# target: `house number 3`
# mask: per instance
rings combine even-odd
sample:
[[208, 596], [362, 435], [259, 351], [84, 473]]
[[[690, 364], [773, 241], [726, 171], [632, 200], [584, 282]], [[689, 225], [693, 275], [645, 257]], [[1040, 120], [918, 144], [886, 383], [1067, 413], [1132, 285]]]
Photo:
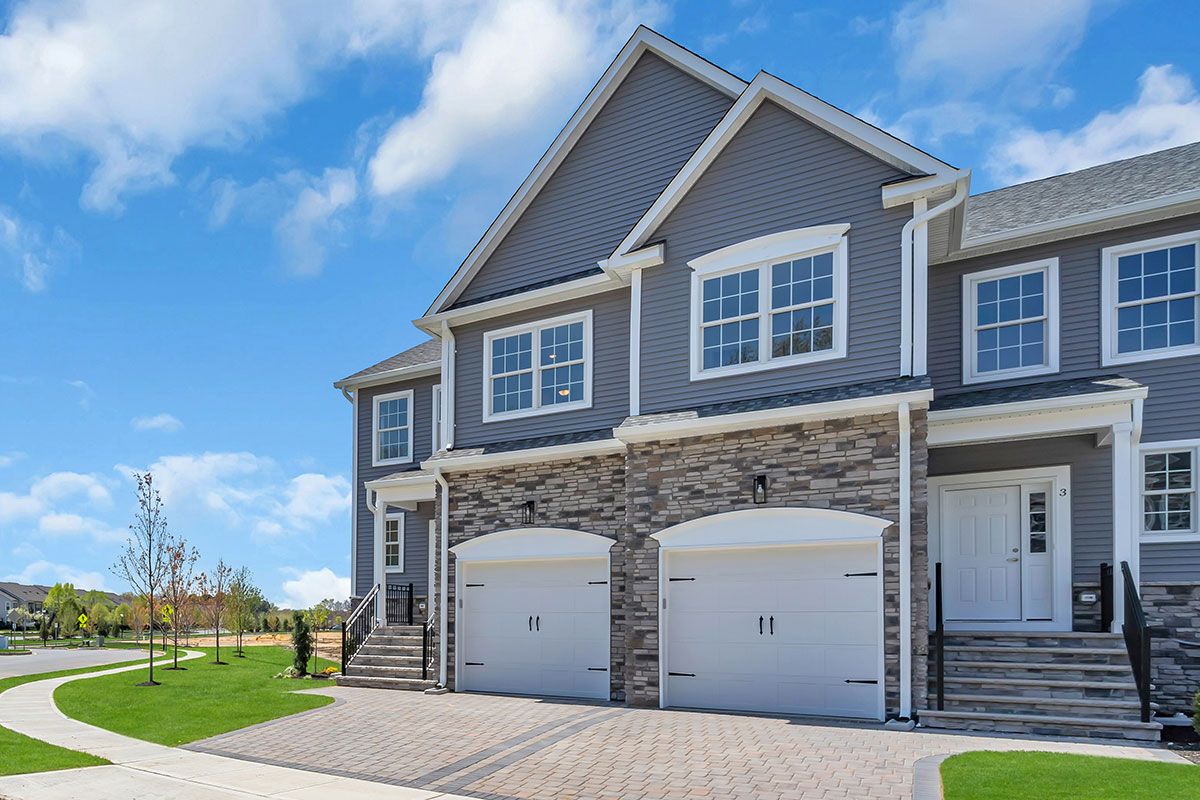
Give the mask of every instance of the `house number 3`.
[[1067, 494], [1067, 489], [1065, 488], [1060, 488], [1059, 491], [1059, 496], [1064, 498]]

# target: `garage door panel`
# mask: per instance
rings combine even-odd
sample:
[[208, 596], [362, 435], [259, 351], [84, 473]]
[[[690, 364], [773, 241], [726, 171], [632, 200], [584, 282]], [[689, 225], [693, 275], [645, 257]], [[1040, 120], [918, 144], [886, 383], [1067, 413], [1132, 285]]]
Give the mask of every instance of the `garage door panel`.
[[820, 582], [823, 593], [823, 608], [827, 610], [850, 611], [863, 611], [874, 612], [878, 610], [879, 599], [876, 593], [877, 582], [874, 577], [842, 578]]
[[829, 674], [846, 676], [851, 679], [880, 679], [878, 672], [879, 667], [878, 648], [873, 646], [853, 645], [832, 645], [825, 648], [825, 656], [826, 670]]

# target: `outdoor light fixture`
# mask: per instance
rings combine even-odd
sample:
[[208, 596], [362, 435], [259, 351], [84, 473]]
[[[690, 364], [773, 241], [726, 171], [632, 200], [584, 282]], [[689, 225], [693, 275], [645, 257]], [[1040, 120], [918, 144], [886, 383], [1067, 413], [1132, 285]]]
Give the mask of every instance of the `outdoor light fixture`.
[[534, 522], [535, 510], [535, 500], [526, 500], [523, 506], [522, 517], [523, 524], [531, 524]]
[[760, 504], [767, 502], [767, 476], [761, 474], [754, 477], [753, 490], [753, 503]]

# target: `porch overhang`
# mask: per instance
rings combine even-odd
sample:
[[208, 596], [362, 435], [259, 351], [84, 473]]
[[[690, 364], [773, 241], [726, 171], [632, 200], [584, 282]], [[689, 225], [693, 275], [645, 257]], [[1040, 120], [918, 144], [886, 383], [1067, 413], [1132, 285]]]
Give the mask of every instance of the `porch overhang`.
[[432, 502], [435, 498], [436, 481], [432, 473], [421, 471], [412, 472], [396, 474], [364, 483], [366, 490], [374, 495], [374, 506], [378, 508], [397, 507], [411, 511], [415, 511], [419, 502]]
[[[975, 393], [982, 402], [975, 404], [967, 402], [957, 407], [939, 408], [936, 401], [929, 414], [927, 444], [933, 448], [1076, 434], [1096, 434], [1098, 444], [1105, 443], [1115, 425], [1126, 423], [1140, 427], [1140, 404], [1147, 396], [1147, 387], [1122, 378], [1106, 378], [1077, 382], [1078, 391], [1026, 399], [1010, 399], [994, 390]], [[999, 402], [989, 402], [989, 391], [993, 398]]]

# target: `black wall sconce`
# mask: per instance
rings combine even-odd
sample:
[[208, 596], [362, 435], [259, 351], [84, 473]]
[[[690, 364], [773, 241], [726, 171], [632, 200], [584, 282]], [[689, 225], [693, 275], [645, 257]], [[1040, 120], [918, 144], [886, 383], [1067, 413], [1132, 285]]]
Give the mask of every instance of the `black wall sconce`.
[[761, 474], [754, 476], [753, 489], [753, 503], [760, 504], [767, 502], [767, 484], [768, 486], [767, 476]]
[[531, 524], [534, 522], [535, 514], [535, 500], [526, 500], [522, 509], [522, 524]]

